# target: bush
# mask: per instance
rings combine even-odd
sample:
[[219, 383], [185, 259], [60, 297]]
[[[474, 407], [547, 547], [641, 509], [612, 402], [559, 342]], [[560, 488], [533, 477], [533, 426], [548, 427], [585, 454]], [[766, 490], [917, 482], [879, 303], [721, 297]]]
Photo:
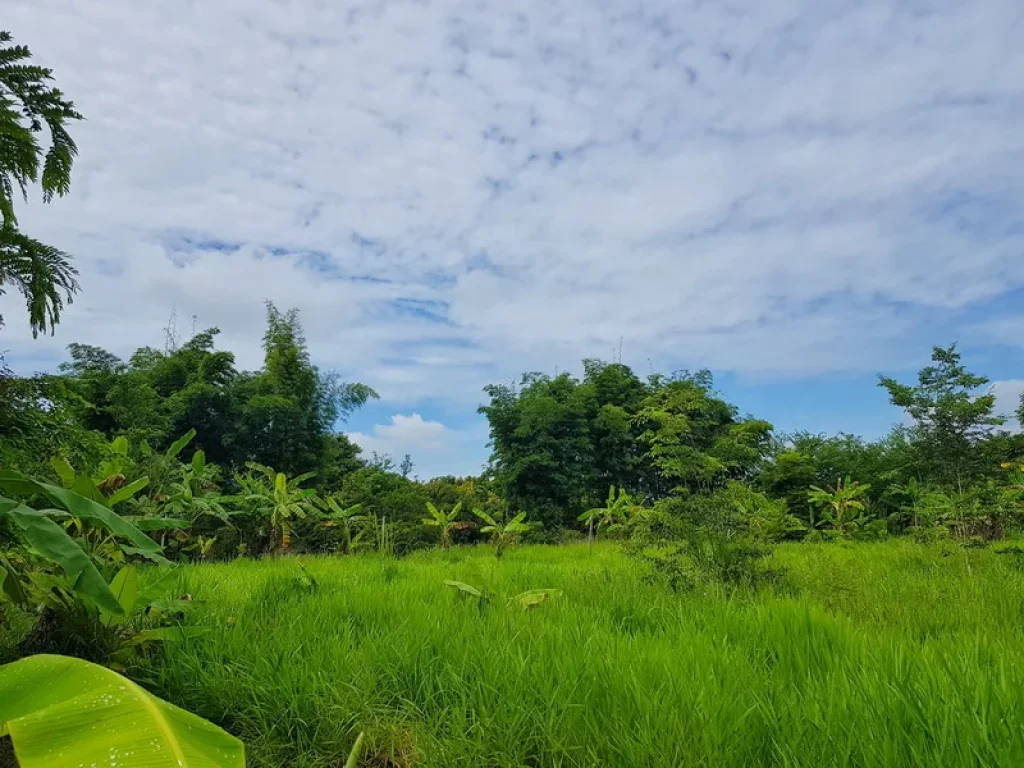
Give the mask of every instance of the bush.
[[[766, 580], [773, 580], [778, 574], [762, 562], [772, 553], [769, 537], [758, 539], [752, 531], [751, 520], [763, 511], [759, 506], [752, 515], [750, 506], [737, 502], [740, 495], [735, 487], [728, 487], [722, 491], [706, 496], [676, 497], [657, 502], [643, 527], [637, 527], [625, 549], [627, 553], [645, 563], [649, 569], [648, 579], [662, 581], [674, 589], [693, 588], [701, 584], [714, 583], [731, 588], [756, 585]], [[765, 507], [778, 517], [778, 512], [785, 514], [784, 507], [769, 501]], [[787, 526], [783, 523], [772, 530], [783, 529]], [[761, 521], [773, 519], [765, 513]]]

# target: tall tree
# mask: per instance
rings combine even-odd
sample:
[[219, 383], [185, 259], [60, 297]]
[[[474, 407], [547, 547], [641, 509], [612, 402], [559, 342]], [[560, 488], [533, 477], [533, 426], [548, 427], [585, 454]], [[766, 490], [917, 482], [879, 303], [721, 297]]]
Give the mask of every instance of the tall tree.
[[708, 492], [732, 479], [743, 479], [753, 470], [768, 451], [772, 425], [764, 421], [739, 417], [736, 407], [714, 395], [711, 372], [701, 371], [695, 374], [684, 373], [669, 380], [654, 379], [655, 390], [644, 401], [634, 420], [641, 430], [639, 441], [647, 447], [646, 460], [654, 470], [656, 495], [666, 495], [668, 491]]
[[[66, 127], [67, 122], [83, 119], [71, 101], [65, 99], [60, 90], [50, 85], [53, 78], [50, 69], [29, 63], [31, 52], [26, 46], [15, 45], [9, 32], [0, 30], [0, 219], [0, 294], [6, 285], [12, 285], [25, 297], [32, 335], [53, 331], [65, 302], [70, 302], [77, 289], [76, 274], [66, 254], [21, 232], [14, 209], [16, 190], [27, 200], [29, 185], [39, 183], [44, 202], [50, 202], [53, 197], [66, 195], [70, 189], [71, 171], [77, 148]], [[39, 138], [49, 133], [50, 147], [45, 149]]]
[[984, 470], [978, 446], [992, 434], [993, 428], [1004, 423], [1004, 419], [994, 415], [995, 395], [991, 392], [978, 392], [990, 381], [986, 378], [969, 372], [961, 362], [961, 356], [954, 344], [948, 347], [934, 347], [931, 358], [933, 363], [919, 370], [917, 385], [906, 385], [886, 376], [880, 376], [880, 386], [887, 390], [891, 403], [904, 409], [914, 421], [912, 433], [922, 459], [921, 473], [962, 491], [966, 483]]
[[240, 381], [240, 448], [248, 458], [292, 475], [310, 469], [320, 470], [320, 460], [325, 454], [325, 443], [333, 431], [336, 422], [377, 395], [369, 386], [356, 383], [341, 383], [334, 372], [323, 373], [311, 363], [297, 309], [282, 313], [271, 302], [267, 302], [267, 328], [264, 338], [265, 362], [263, 371]]
[[546, 525], [570, 522], [587, 505], [586, 500], [593, 483], [593, 444], [590, 433], [588, 398], [578, 381], [568, 374], [550, 377], [537, 373], [523, 375], [518, 388], [505, 385], [487, 386], [484, 391], [490, 396], [490, 404], [478, 409], [489, 419], [493, 466], [506, 496], [512, 505], [525, 507]]

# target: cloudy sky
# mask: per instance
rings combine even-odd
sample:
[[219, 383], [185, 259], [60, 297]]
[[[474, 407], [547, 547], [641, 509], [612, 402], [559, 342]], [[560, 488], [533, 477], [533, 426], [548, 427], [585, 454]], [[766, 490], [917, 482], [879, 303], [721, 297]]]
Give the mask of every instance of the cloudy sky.
[[926, 360], [931, 345], [959, 340], [970, 365], [997, 380], [1001, 405], [1011, 407], [1024, 384], [1024, 9], [1020, 0], [706, 0], [430, 0], [362, 3], [339, 0], [79, 0], [5, 0], [2, 25], [30, 46], [89, 120], [75, 128], [81, 152], [70, 197], [46, 207], [36, 201], [21, 208], [22, 229], [75, 255], [83, 289], [53, 338], [32, 340], [17, 296], [1, 298], [0, 348], [18, 371], [54, 368], [69, 341], [99, 344], [124, 356], [143, 343], [160, 346], [172, 307], [181, 331], [216, 325], [243, 367], [259, 366], [264, 299], [300, 308], [315, 362], [376, 387], [382, 398], [346, 426], [367, 449], [414, 456], [419, 476], [476, 471], [486, 457], [486, 426], [475, 413], [484, 384], [510, 380], [523, 370], [576, 370], [581, 357], [619, 355], [640, 371], [711, 367], [730, 400], [782, 427], [880, 434], [898, 417], [874, 383], [878, 371], [908, 376]]

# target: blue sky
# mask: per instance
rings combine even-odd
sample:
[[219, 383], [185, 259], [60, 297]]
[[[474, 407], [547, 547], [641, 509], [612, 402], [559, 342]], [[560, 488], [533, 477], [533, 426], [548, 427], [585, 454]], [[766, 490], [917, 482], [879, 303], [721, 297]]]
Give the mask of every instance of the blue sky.
[[1001, 407], [1010, 409], [1024, 386], [1024, 258], [1024, 7], [1016, 0], [885, 2], [773, 0], [757, 3], [596, 0], [345, 2], [266, 0], [70, 3], [61, 0], [6, 0], [4, 25], [34, 50], [89, 119], [75, 131], [81, 152], [69, 198], [21, 208], [23, 229], [76, 255], [83, 289], [53, 338], [32, 340], [17, 296], [0, 297], [0, 347], [17, 371], [53, 368], [71, 341], [99, 344], [125, 356], [141, 344], [159, 344], [172, 307], [182, 329], [216, 325], [243, 367], [259, 365], [263, 299], [300, 309], [315, 362], [376, 387], [383, 397], [345, 427], [366, 449], [413, 455], [419, 475], [475, 471], [486, 457], [486, 427], [475, 414], [484, 384], [512, 380], [525, 370], [578, 370], [579, 360], [617, 351], [639, 370], [710, 367], [732, 401], [785, 429], [844, 430], [878, 436], [897, 418], [874, 383], [877, 371], [912, 376], [934, 345], [959, 340], [970, 363], [993, 379]]

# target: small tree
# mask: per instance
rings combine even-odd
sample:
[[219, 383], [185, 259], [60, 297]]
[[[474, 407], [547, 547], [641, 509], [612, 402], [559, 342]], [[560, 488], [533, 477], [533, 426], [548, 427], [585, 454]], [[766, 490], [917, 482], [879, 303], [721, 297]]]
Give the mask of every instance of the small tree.
[[328, 497], [320, 501], [320, 505], [328, 518], [323, 524], [328, 527], [340, 526], [343, 534], [344, 546], [344, 552], [347, 554], [351, 552], [353, 547], [364, 533], [365, 529], [353, 536], [353, 527], [355, 523], [363, 523], [367, 521], [366, 517], [358, 514], [362, 509], [362, 504], [358, 503], [344, 508], [332, 497]]
[[866, 506], [862, 498], [870, 488], [870, 484], [859, 484], [848, 477], [844, 480], [837, 481], [835, 489], [824, 489], [817, 486], [811, 486], [808, 494], [808, 498], [811, 504], [825, 510], [825, 519], [833, 525], [835, 529], [841, 533], [845, 533], [847, 526], [865, 510]]
[[599, 534], [601, 528], [611, 529], [615, 526], [626, 524], [637, 511], [643, 509], [641, 505], [637, 504], [629, 493], [623, 488], [616, 490], [615, 486], [610, 486], [605, 506], [588, 510], [579, 516], [578, 520], [588, 523], [588, 543], [592, 544]]
[[480, 529], [481, 533], [490, 535], [495, 547], [495, 556], [500, 559], [505, 548], [517, 541], [520, 535], [529, 531], [532, 526], [525, 521], [526, 512], [520, 512], [507, 522], [501, 523], [481, 509], [474, 509], [473, 513], [486, 524]]
[[981, 456], [977, 447], [1004, 419], [993, 414], [996, 396], [992, 393], [977, 394], [978, 390], [989, 382], [987, 378], [970, 373], [961, 363], [961, 357], [954, 344], [946, 348], [934, 347], [931, 360], [935, 363], [920, 369], [917, 386], [902, 384], [891, 378], [880, 376], [880, 385], [887, 390], [892, 404], [905, 409], [915, 423], [912, 432], [914, 442], [921, 455], [922, 469], [944, 484], [954, 486], [962, 492], [966, 483], [981, 471]]
[[450, 547], [451, 541], [451, 532], [457, 526], [456, 522], [462, 508], [462, 502], [455, 504], [450, 512], [446, 513], [438, 509], [435, 505], [430, 502], [426, 502], [427, 509], [431, 517], [423, 519], [423, 523], [428, 526], [438, 528], [440, 532], [440, 548], [445, 551]]
[[251, 512], [268, 518], [274, 535], [275, 545], [282, 551], [287, 551], [290, 546], [293, 519], [300, 519], [315, 512], [314, 501], [316, 490], [300, 488], [301, 483], [315, 476], [314, 472], [304, 473], [289, 480], [285, 474], [254, 462], [248, 462], [251, 474], [235, 476], [242, 489], [242, 493], [230, 499], [241, 504], [244, 512]]

